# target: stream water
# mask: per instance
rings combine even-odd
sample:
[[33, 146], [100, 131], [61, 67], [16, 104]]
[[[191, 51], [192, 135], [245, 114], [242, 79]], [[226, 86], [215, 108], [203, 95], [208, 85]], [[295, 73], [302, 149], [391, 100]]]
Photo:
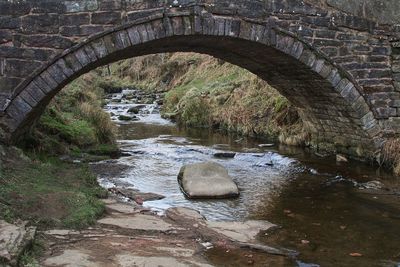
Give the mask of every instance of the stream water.
[[[163, 200], [145, 202], [143, 206], [151, 208], [161, 213], [167, 208], [175, 206], [184, 206], [198, 210], [209, 220], [226, 220], [233, 221], [249, 219], [267, 220], [280, 226], [276, 231], [260, 236], [264, 243], [295, 249], [300, 252], [300, 257], [283, 264], [288, 266], [400, 266], [400, 184], [398, 179], [379, 169], [359, 162], [337, 163], [333, 157], [321, 158], [303, 149], [276, 145], [265, 147], [266, 140], [260, 140], [213, 132], [206, 129], [183, 129], [160, 117], [158, 103], [162, 102], [160, 96], [154, 97], [132, 90], [125, 90], [121, 93], [109, 96], [106, 108], [118, 126], [118, 142], [125, 156], [115, 160], [108, 161], [109, 166], [124, 166], [123, 170], [118, 176], [106, 174], [98, 176], [100, 183], [107, 188], [116, 186], [136, 188], [141, 191], [157, 193], [165, 196]], [[177, 182], [177, 175], [182, 165], [201, 161], [215, 161], [225, 166], [239, 187], [241, 193], [239, 198], [228, 200], [189, 200], [184, 197]], [[216, 158], [214, 154], [223, 151], [236, 152], [235, 158]], [[214, 260], [224, 266], [224, 258], [220, 255], [210, 255]]]

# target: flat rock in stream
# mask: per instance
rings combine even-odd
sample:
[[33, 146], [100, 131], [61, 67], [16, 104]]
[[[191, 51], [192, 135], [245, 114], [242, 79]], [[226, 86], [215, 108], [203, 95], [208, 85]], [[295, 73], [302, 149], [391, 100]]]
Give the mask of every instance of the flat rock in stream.
[[239, 193], [238, 187], [229, 175], [227, 170], [220, 164], [212, 162], [207, 162], [203, 163], [199, 163], [186, 165], [182, 167], [178, 176], [178, 181], [182, 190], [188, 198], [222, 198], [237, 197]]
[[133, 216], [128, 214], [124, 214], [120, 215], [116, 215], [111, 217], [108, 217], [98, 220], [98, 223], [103, 224], [101, 225], [115, 226], [126, 229], [148, 231], [160, 231], [162, 232], [176, 230], [180, 228], [173, 225], [163, 220], [161, 217], [143, 214], [136, 214]]
[[242, 222], [219, 222], [207, 221], [207, 226], [215, 231], [224, 235], [235, 241], [242, 242], [250, 242], [254, 241], [256, 237], [261, 231], [265, 231], [271, 228], [277, 226], [269, 222], [258, 220], [249, 220]]
[[108, 190], [116, 194], [120, 194], [121, 195], [137, 202], [139, 201], [143, 202], [148, 201], [160, 200], [166, 197], [155, 193], [148, 193], [140, 192], [140, 191], [136, 189], [120, 188], [112, 188]]
[[10, 224], [0, 219], [0, 267], [2, 263], [8, 264], [12, 266], [17, 266], [19, 256], [23, 253], [26, 248], [30, 245], [33, 240], [35, 235], [36, 229], [35, 227], [27, 227], [25, 221], [17, 225]]

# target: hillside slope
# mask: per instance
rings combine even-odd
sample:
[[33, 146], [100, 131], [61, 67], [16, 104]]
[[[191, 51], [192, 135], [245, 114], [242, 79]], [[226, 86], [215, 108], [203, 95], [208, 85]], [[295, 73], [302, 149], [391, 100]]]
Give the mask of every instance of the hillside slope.
[[167, 91], [163, 111], [164, 116], [176, 119], [179, 123], [193, 127], [212, 127], [237, 132], [244, 135], [259, 136], [275, 139], [279, 139], [282, 143], [294, 145], [304, 145], [308, 139], [308, 135], [296, 110], [287, 100], [265, 82], [253, 74], [243, 69], [210, 56], [193, 53], [176, 53], [172, 54], [159, 54], [135, 58], [115, 63], [102, 69], [102, 76], [111, 87], [131, 86], [138, 87], [144, 90]]

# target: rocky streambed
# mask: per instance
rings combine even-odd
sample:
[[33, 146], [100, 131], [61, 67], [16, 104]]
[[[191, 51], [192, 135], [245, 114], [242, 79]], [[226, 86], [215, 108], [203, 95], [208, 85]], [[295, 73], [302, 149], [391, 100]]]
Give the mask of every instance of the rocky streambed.
[[[352, 161], [338, 161], [333, 157], [322, 157], [302, 149], [275, 145], [267, 140], [258, 140], [212, 132], [205, 129], [182, 129], [170, 121], [162, 119], [159, 113], [163, 98], [163, 94], [150, 94], [134, 90], [124, 90], [119, 93], [108, 95], [106, 108], [118, 126], [118, 143], [122, 153], [122, 158], [95, 163], [90, 166], [97, 173], [99, 183], [110, 191], [110, 198], [105, 200], [106, 213], [93, 227], [77, 231], [60, 229], [37, 233], [45, 239], [45, 253], [40, 260], [41, 266], [302, 266], [367, 266], [398, 267], [400, 263], [400, 223], [399, 180], [382, 170]], [[177, 178], [182, 166], [210, 161], [225, 167], [241, 193], [237, 198], [225, 199], [189, 199], [182, 193]]]
[[[400, 241], [393, 236], [400, 235], [400, 222], [395, 219], [400, 210], [398, 190], [400, 186], [396, 178], [377, 168], [351, 161], [339, 161], [334, 157], [323, 157], [298, 148], [275, 145], [267, 140], [258, 140], [201, 129], [183, 129], [167, 120], [162, 119], [159, 113], [163, 95], [152, 96], [153, 103], [147, 104], [136, 114], [138, 121], [122, 121], [118, 119], [118, 114], [129, 114], [129, 109], [142, 104], [145, 97], [132, 97], [133, 103], [123, 97], [114, 95], [109, 98], [122, 98], [121, 103], [112, 101], [105, 108], [110, 112], [114, 112], [114, 119], [118, 124], [119, 145], [125, 156], [119, 159], [100, 163], [92, 167], [107, 169], [106, 173], [98, 171], [100, 183], [107, 188], [132, 189], [162, 197], [148, 199], [140, 196], [135, 198], [143, 207], [164, 217], [169, 208], [184, 207], [196, 210], [210, 222], [241, 222], [251, 220], [271, 222], [278, 226], [260, 232], [256, 239], [258, 244], [280, 248], [284, 247], [301, 253], [297, 256], [285, 256], [271, 257], [268, 253], [254, 254], [235, 248], [226, 250], [213, 244], [215, 248], [203, 251], [209, 263], [218, 266], [244, 266], [250, 264], [260, 266], [397, 266], [400, 261], [397, 249]], [[238, 186], [240, 193], [238, 198], [219, 200], [189, 200], [180, 190], [177, 176], [183, 165], [212, 161], [223, 166]], [[118, 171], [112, 175], [108, 172], [115, 167]], [[125, 195], [120, 198], [124, 200], [130, 199]], [[132, 94], [146, 94], [139, 91]]]

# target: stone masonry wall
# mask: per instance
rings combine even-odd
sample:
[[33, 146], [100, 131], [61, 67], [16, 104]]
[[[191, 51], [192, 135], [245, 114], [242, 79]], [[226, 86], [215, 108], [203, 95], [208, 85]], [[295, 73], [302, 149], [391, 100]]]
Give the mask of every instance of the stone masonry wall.
[[[314, 126], [318, 124], [317, 131], [332, 132], [326, 140], [332, 137], [340, 137], [341, 129], [346, 125], [353, 132], [350, 122], [356, 126], [356, 135], [350, 137], [358, 141], [370, 138], [378, 148], [387, 137], [400, 135], [400, 54], [399, 50], [400, 28], [395, 16], [379, 16], [392, 11], [388, 3], [380, 14], [378, 9], [369, 14], [371, 1], [364, 1], [361, 10], [359, 0], [342, 1], [336, 0], [267, 0], [263, 1], [253, 0], [216, 1], [212, 0], [51, 0], [0, 0], [0, 117], [3, 131], [10, 132], [8, 109], [17, 101], [29, 83], [55, 60], [90, 39], [109, 34], [127, 25], [159, 19], [183, 16], [195, 12], [204, 17], [212, 17], [213, 25], [208, 27], [215, 29], [220, 26], [218, 21], [232, 20], [241, 21], [239, 30], [252, 33], [254, 42], [258, 42], [257, 29], [268, 29], [275, 34], [280, 33], [283, 37], [274, 41], [292, 49], [293, 40], [297, 40], [313, 51], [297, 67], [297, 72], [290, 70], [293, 65], [279, 66], [290, 61], [283, 57], [281, 61], [276, 61], [276, 69], [280, 70], [280, 74], [274, 74], [275, 68], [263, 67], [268, 65], [267, 57], [256, 66], [255, 62], [259, 61], [261, 50], [272, 55], [276, 52], [262, 48], [256, 51], [243, 51], [234, 44], [227, 45], [225, 54], [219, 54], [210, 47], [201, 52], [213, 54], [235, 61], [232, 55], [228, 56], [229, 51], [244, 55], [238, 63], [265, 78], [300, 108], [305, 110], [305, 115]], [[325, 61], [332, 65], [349, 83], [348, 88], [354, 88], [354, 103], [349, 106], [340, 98], [346, 96], [328, 92], [330, 86], [309, 74], [310, 70], [321, 73]], [[304, 80], [283, 85], [285, 70], [292, 81], [296, 81], [295, 73], [299, 76], [304, 75]], [[161, 52], [163, 45], [158, 43], [153, 52]], [[191, 49], [181, 44], [180, 49]], [[398, 2], [394, 1], [391, 5], [396, 6]], [[187, 20], [194, 19], [195, 14]], [[364, 114], [359, 118], [357, 113]]]

